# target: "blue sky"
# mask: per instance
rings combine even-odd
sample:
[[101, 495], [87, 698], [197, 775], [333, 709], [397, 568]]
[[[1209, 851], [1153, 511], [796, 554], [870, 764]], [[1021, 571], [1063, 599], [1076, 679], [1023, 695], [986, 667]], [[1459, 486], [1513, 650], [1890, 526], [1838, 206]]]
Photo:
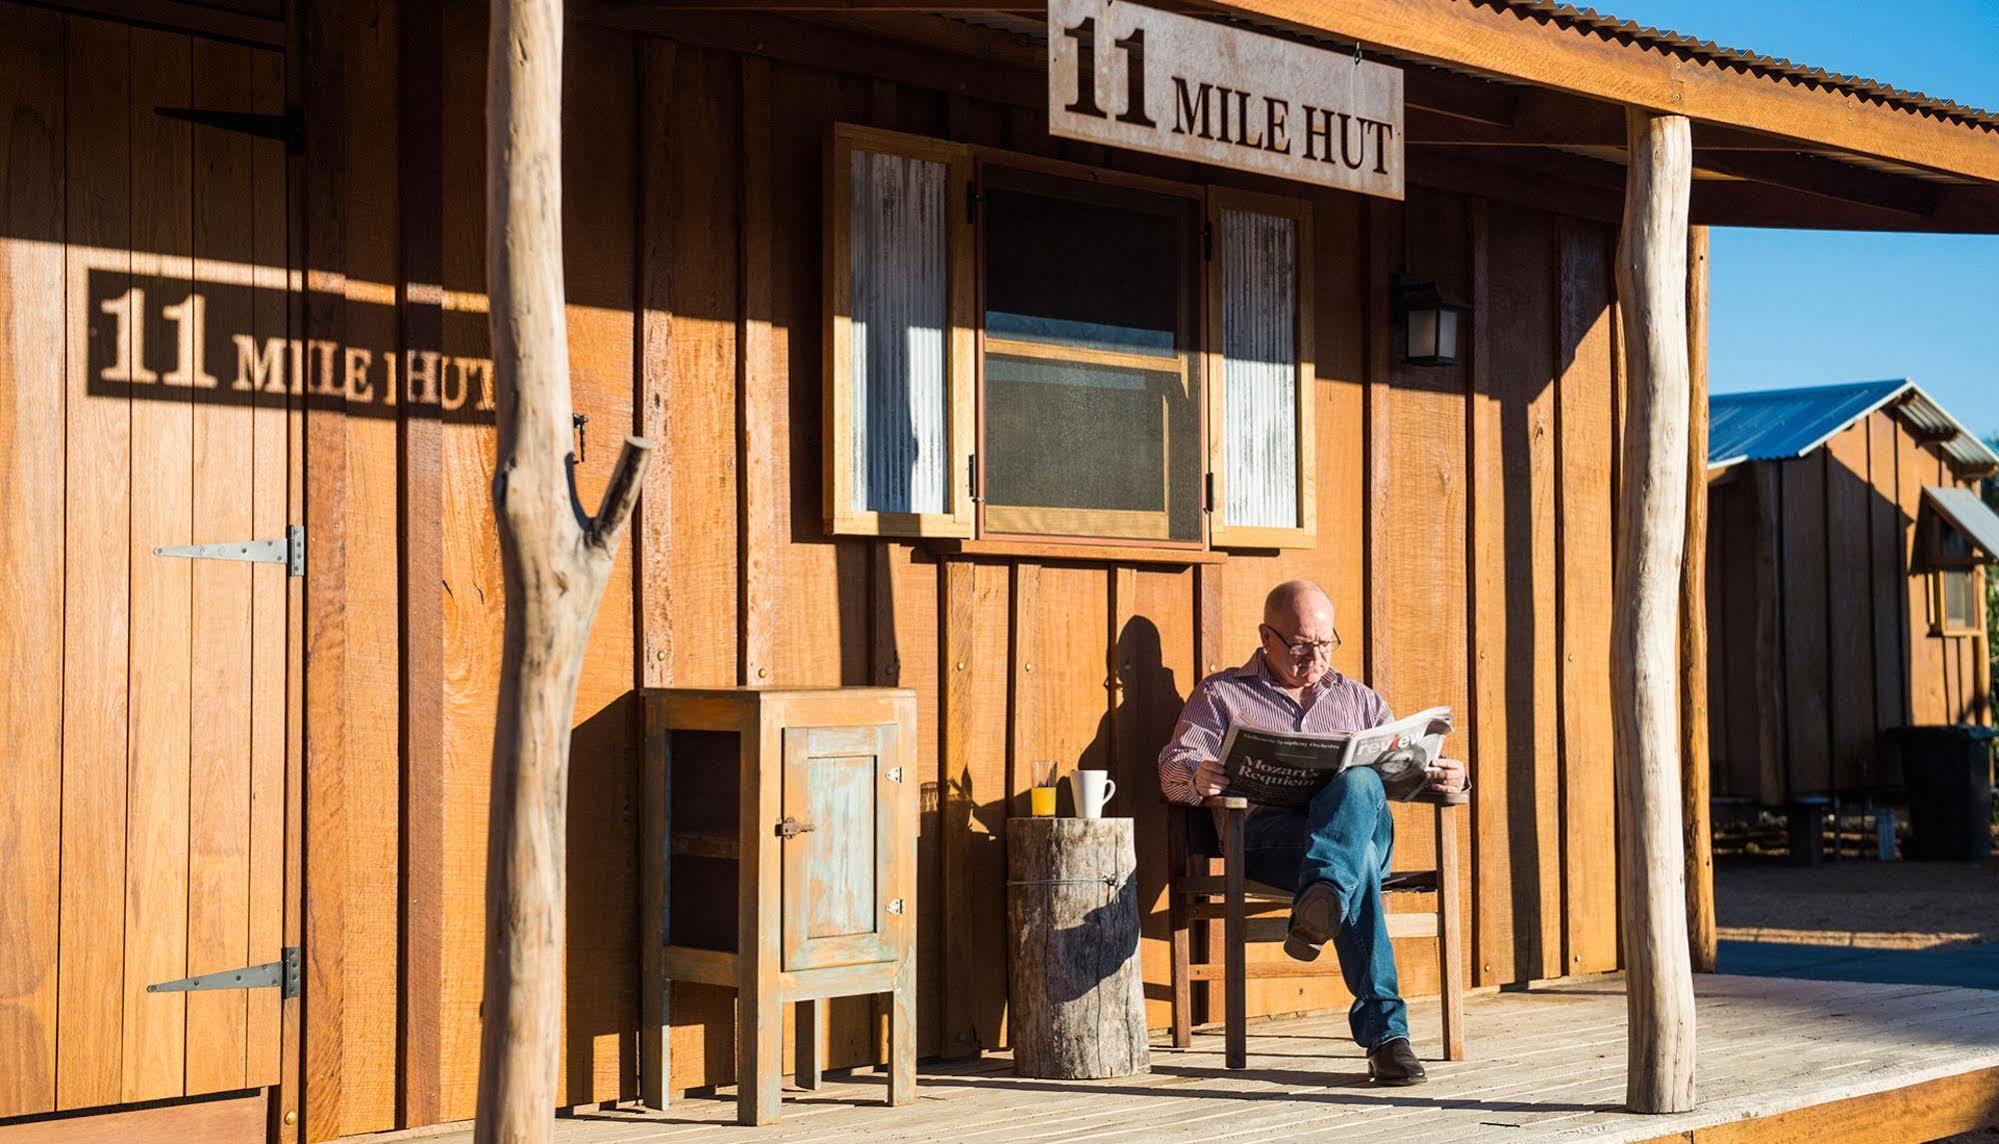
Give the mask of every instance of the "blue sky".
[[[1891, 377], [1910, 377], [1981, 437], [1999, 430], [1999, 237], [1718, 229], [1711, 234], [1710, 383], [1716, 392]], [[1907, 5], [1870, 0], [1574, 0], [1624, 18], [1842, 73], [1854, 74], [1987, 109], [1999, 110], [1999, 0], [1945, 0]]]

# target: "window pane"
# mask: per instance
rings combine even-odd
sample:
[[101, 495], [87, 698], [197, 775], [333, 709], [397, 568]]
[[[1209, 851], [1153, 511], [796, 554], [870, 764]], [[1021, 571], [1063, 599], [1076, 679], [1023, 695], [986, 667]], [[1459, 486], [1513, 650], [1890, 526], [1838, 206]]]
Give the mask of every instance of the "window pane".
[[986, 330], [988, 335], [1084, 348], [1121, 351], [1171, 358], [1181, 350], [1179, 220], [1160, 209], [1174, 203], [1085, 201], [998, 184], [986, 190]]
[[1942, 571], [1945, 614], [1945, 628], [1954, 630], [1980, 627], [1975, 577], [1971, 571], [1962, 569]]
[[1218, 255], [1221, 260], [1224, 411], [1225, 519], [1230, 525], [1287, 528], [1298, 527], [1298, 374], [1296, 317], [1296, 222], [1288, 218], [1231, 209], [1222, 211]]
[[1199, 413], [1187, 342], [1192, 205], [1172, 198], [997, 172], [987, 188], [984, 221], [985, 322], [983, 471], [986, 531], [1189, 541], [1201, 538]]
[[852, 509], [899, 513], [947, 512], [947, 235], [944, 208], [948, 171], [943, 163], [855, 149], [851, 154], [850, 257], [853, 430]]

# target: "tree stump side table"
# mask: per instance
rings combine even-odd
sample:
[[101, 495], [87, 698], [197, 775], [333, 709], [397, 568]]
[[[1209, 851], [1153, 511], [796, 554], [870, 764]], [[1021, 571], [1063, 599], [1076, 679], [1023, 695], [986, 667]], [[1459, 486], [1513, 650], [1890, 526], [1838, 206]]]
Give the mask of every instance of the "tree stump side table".
[[1009, 1024], [1017, 1075], [1067, 1079], [1116, 1077], [1150, 1071], [1139, 949], [1140, 916], [1135, 858], [1134, 819], [1016, 818], [1008, 822], [1009, 921], [1012, 938]]

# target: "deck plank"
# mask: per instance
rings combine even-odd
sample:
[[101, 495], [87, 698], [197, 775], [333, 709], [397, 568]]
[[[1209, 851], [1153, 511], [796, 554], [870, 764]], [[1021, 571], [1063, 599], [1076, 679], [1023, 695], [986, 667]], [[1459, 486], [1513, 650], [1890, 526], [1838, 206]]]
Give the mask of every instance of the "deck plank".
[[[1635, 1142], [1722, 1126], [1958, 1077], [1965, 1091], [1987, 1082], [1967, 1075], [1999, 1068], [1999, 991], [1701, 975], [1698, 979], [1701, 1105], [1691, 1114], [1647, 1118], [1623, 1113], [1625, 1010], [1621, 980], [1609, 978], [1562, 982], [1522, 992], [1474, 994], [1466, 1002], [1471, 1060], [1444, 1063], [1435, 1004], [1412, 1005], [1412, 1041], [1432, 1072], [1429, 1085], [1381, 1090], [1366, 1083], [1364, 1056], [1347, 1038], [1343, 1013], [1252, 1023], [1248, 1069], [1224, 1071], [1220, 1030], [1198, 1032], [1190, 1049], [1155, 1048], [1151, 1074], [1096, 1082], [1014, 1078], [1003, 1053], [924, 1067], [914, 1108], [884, 1108], [885, 1079], [872, 1069], [830, 1073], [816, 1092], [787, 1089], [782, 1120], [756, 1132], [758, 1140], [885, 1142], [947, 1139], [995, 1144], [1197, 1136], [1212, 1141], [1478, 1140]], [[565, 1144], [625, 1144], [746, 1138], [751, 1130], [734, 1128], [733, 1088], [723, 1088], [679, 1098], [661, 1113], [628, 1108], [585, 1112], [558, 1122], [555, 1138]], [[432, 1138], [451, 1144], [470, 1135]]]

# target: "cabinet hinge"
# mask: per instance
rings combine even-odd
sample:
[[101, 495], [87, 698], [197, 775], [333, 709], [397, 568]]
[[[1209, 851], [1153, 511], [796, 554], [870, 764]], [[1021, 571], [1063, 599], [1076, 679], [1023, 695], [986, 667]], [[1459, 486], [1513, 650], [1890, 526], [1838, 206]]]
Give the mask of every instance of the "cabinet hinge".
[[1212, 262], [1214, 258], [1213, 227], [1211, 223], [1204, 222], [1202, 228], [1202, 238], [1203, 260]]
[[289, 577], [302, 577], [305, 573], [305, 531], [302, 525], [289, 525], [283, 537], [262, 541], [246, 541], [174, 546], [156, 546], [153, 551], [158, 556], [252, 562], [279, 563], [287, 566]]
[[978, 212], [981, 196], [977, 182], [967, 180], [966, 188], [966, 217], [968, 223], [976, 223], [978, 219]]
[[978, 456], [975, 452], [968, 455], [968, 469], [967, 478], [970, 498], [974, 503], [982, 500], [979, 482]]
[[207, 974], [147, 985], [147, 991], [151, 993], [201, 991], [277, 987], [284, 998], [295, 998], [300, 994], [300, 951], [298, 947], [284, 947], [280, 961], [228, 971]]
[[1204, 512], [1212, 513], [1215, 511], [1215, 475], [1212, 471], [1205, 474], [1203, 501]]

